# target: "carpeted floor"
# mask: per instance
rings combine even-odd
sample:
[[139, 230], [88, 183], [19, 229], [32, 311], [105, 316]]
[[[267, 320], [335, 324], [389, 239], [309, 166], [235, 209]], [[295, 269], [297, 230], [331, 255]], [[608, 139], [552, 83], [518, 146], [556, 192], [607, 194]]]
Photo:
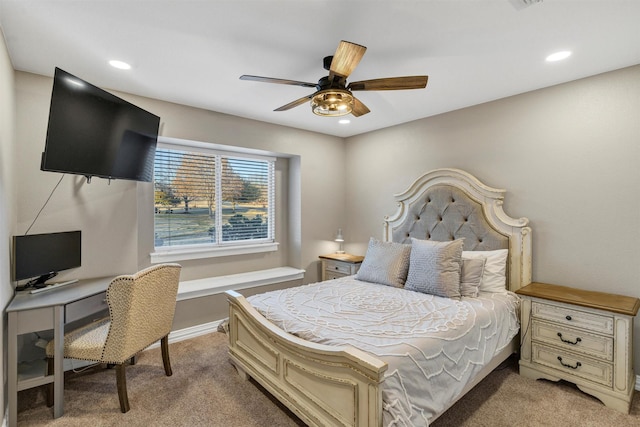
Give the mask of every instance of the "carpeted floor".
[[[43, 387], [19, 392], [18, 422], [20, 426], [175, 426], [249, 427], [256, 426], [300, 426], [305, 425], [276, 402], [253, 381], [242, 381], [228, 360], [226, 352], [227, 337], [221, 333], [214, 333], [169, 345], [174, 376], [165, 377], [159, 349], [147, 350], [141, 354], [136, 365], [127, 367], [127, 381], [131, 410], [125, 414], [120, 413], [115, 380], [115, 370], [99, 367], [80, 373], [68, 373], [65, 382], [65, 415], [57, 419], [52, 418], [53, 410], [45, 406]], [[517, 360], [513, 359], [491, 374], [434, 423], [432, 427], [469, 426], [479, 427], [536, 426], [597, 426], [640, 427], [640, 394], [636, 392], [630, 415], [622, 414], [608, 408], [568, 383], [555, 383], [541, 380], [533, 381], [517, 375]]]

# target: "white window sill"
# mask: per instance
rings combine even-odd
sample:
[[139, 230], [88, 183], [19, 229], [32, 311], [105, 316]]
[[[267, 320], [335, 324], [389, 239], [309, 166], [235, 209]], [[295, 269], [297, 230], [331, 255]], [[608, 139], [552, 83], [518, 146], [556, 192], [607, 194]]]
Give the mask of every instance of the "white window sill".
[[180, 282], [178, 290], [177, 302], [178, 301], [207, 296], [222, 293], [228, 290], [235, 290], [244, 289], [302, 279], [304, 276], [305, 270], [289, 267], [279, 267], [270, 269], [230, 275], [205, 278]]
[[150, 254], [152, 264], [198, 259], [247, 254], [256, 253], [277, 251], [279, 245], [276, 241], [272, 243], [264, 243], [248, 245], [226, 246], [199, 248], [181, 248], [163, 249], [157, 248], [156, 251]]

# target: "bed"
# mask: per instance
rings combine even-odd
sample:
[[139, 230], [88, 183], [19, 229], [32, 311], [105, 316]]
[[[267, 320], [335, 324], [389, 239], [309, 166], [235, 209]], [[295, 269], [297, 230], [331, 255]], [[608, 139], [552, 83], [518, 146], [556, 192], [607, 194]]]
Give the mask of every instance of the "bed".
[[[398, 206], [395, 214], [385, 218], [382, 239], [371, 238], [361, 270], [357, 275], [253, 296], [247, 299], [235, 291], [229, 291], [229, 356], [242, 378], [252, 377], [307, 424], [313, 426], [428, 425], [519, 348], [518, 299], [512, 292], [531, 282], [531, 231], [526, 218], [512, 218], [503, 211], [504, 190], [488, 187], [468, 173], [455, 169], [438, 169], [422, 175], [405, 191], [395, 196]], [[465, 266], [482, 259], [484, 274], [475, 295], [458, 296], [459, 286], [451, 287], [454, 277], [445, 260], [458, 259], [463, 271], [458, 268], [457, 284], [466, 281]], [[491, 270], [487, 254], [502, 253], [502, 290], [483, 288]], [[435, 282], [445, 284], [431, 289], [421, 279], [435, 273]], [[436, 266], [428, 271], [420, 270], [430, 263]], [[403, 273], [406, 278], [398, 285], [397, 280]], [[472, 340], [458, 342], [461, 336]]]

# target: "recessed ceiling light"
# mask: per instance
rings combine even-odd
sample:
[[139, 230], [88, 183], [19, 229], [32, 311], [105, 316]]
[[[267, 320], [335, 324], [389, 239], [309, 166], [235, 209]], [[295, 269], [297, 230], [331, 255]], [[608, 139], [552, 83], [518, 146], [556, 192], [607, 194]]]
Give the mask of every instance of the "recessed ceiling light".
[[562, 60], [567, 58], [573, 53], [570, 51], [560, 51], [552, 54], [546, 57], [546, 61], [549, 62], [553, 62]]
[[117, 60], [110, 60], [109, 63], [112, 66], [116, 68], [126, 70], [131, 69], [131, 65], [125, 62]]
[[337, 123], [342, 124], [349, 124], [350, 122], [350, 120], [348, 119], [342, 119]]

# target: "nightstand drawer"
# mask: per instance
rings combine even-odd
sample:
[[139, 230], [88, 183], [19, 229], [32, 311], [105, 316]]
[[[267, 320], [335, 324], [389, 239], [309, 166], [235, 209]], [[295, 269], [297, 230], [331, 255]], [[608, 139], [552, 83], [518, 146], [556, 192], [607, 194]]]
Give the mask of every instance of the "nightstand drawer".
[[325, 280], [331, 280], [349, 276], [349, 274], [342, 274], [338, 272], [328, 271], [325, 274]]
[[532, 362], [549, 367], [563, 372], [570, 375], [562, 377], [569, 380], [571, 376], [578, 377], [601, 384], [612, 387], [612, 364], [593, 360], [586, 357], [548, 347], [534, 343], [532, 346]]
[[323, 280], [328, 280], [353, 275], [357, 273], [364, 258], [365, 257], [343, 253], [341, 254], [333, 254], [320, 256], [322, 266], [321, 275]]
[[533, 319], [532, 324], [532, 339], [538, 341], [546, 343], [575, 352], [588, 355], [609, 361], [613, 361], [613, 338], [589, 333], [583, 330], [570, 328]]
[[327, 260], [325, 266], [327, 276], [336, 273], [346, 275], [351, 275], [351, 266], [346, 263], [337, 261]]
[[593, 332], [600, 332], [606, 334], [613, 335], [613, 317], [571, 309], [561, 305], [551, 304], [536, 302], [532, 302], [532, 316], [535, 318], [543, 319], [564, 324], [572, 327], [588, 329]]

